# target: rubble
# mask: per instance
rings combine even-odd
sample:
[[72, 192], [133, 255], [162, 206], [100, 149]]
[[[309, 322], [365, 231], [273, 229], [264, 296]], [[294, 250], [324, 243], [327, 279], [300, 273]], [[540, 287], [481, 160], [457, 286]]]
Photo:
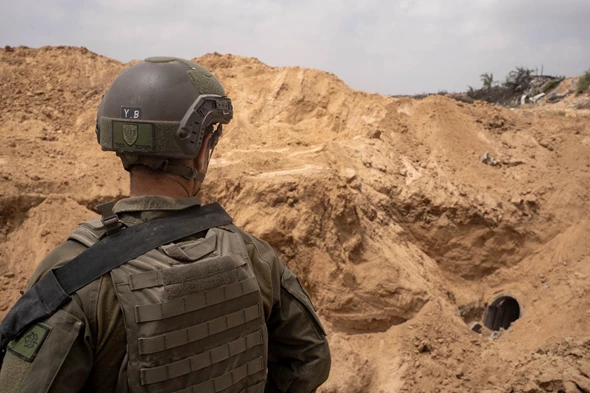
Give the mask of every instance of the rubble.
[[491, 166], [495, 166], [499, 165], [499, 162], [487, 152], [480, 157], [480, 162]]

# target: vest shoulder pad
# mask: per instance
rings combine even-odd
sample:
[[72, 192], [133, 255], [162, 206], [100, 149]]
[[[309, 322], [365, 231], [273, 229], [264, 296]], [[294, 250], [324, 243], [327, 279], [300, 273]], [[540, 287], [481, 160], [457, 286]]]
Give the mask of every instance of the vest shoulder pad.
[[106, 230], [100, 219], [96, 219], [87, 221], [80, 224], [68, 238], [68, 240], [75, 240], [83, 244], [88, 247], [90, 247], [95, 244], [103, 237], [106, 235]]

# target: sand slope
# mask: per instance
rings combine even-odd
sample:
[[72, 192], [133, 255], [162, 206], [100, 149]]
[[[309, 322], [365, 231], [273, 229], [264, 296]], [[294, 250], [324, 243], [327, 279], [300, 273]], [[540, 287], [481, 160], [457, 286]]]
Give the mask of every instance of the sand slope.
[[[216, 151], [203, 192], [204, 200], [219, 200], [241, 226], [271, 243], [308, 289], [329, 332], [333, 356], [332, 376], [321, 392], [357, 393], [364, 392], [590, 392], [590, 255], [588, 202], [590, 185], [590, 121], [582, 111], [575, 116], [534, 109], [515, 111], [480, 103], [469, 105], [439, 95], [419, 101], [379, 96], [352, 90], [332, 74], [298, 67], [272, 68], [252, 58], [210, 54], [196, 60], [219, 76], [235, 105], [235, 117]], [[0, 49], [0, 305], [0, 315], [14, 302], [36, 264], [81, 221], [96, 216], [90, 209], [103, 201], [120, 198], [128, 194], [127, 176], [113, 155], [101, 152], [94, 135], [95, 111], [102, 94], [124, 65], [80, 48], [50, 47], [41, 49], [15, 48]], [[503, 292], [514, 295], [522, 306], [522, 318], [496, 340], [470, 332], [467, 324], [482, 317], [486, 303]], [[479, 161], [486, 151], [502, 165], [492, 167]]]

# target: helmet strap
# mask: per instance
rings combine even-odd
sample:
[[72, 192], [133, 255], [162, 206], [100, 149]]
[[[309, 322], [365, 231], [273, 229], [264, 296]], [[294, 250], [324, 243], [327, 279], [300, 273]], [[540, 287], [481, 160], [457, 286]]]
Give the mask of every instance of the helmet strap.
[[155, 170], [157, 170], [176, 175], [190, 180], [194, 179], [203, 182], [205, 178], [205, 174], [200, 172], [195, 168], [187, 165], [183, 161], [165, 158], [143, 156], [139, 156], [134, 154], [122, 153], [116, 153], [121, 159], [125, 170], [130, 171], [131, 167], [135, 165], [143, 165]]
[[190, 180], [195, 179], [201, 182], [203, 182], [205, 178], [205, 174], [200, 172], [195, 168], [183, 164], [179, 164], [171, 163], [170, 160], [165, 160], [162, 167], [159, 170], [176, 175], [183, 177]]
[[[203, 183], [205, 177], [205, 173], [199, 172], [196, 168], [186, 165], [183, 160], [178, 160], [167, 158], [145, 156], [132, 153], [118, 153], [117, 154], [121, 160], [126, 171], [130, 171], [131, 167], [135, 165], [143, 165], [157, 171], [161, 171], [179, 176], [190, 180], [195, 179]], [[207, 160], [207, 165], [209, 164], [218, 141], [222, 134], [222, 125], [219, 123], [215, 130], [210, 126], [211, 137], [209, 141], [208, 147], [210, 151]]]

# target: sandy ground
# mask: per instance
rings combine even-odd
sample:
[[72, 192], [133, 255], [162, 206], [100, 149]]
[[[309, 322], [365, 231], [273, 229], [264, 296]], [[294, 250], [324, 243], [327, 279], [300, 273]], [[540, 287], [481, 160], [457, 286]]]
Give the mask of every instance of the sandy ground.
[[[590, 392], [590, 214], [588, 209], [590, 182], [590, 115], [569, 105], [566, 109], [548, 110], [548, 105], [512, 110], [481, 103], [465, 104], [439, 95], [422, 100], [398, 99], [354, 91], [332, 74], [298, 67], [272, 68], [252, 58], [210, 54], [196, 60], [219, 76], [234, 103], [235, 117], [216, 151], [203, 192], [205, 201], [219, 200], [241, 226], [272, 244], [309, 290], [328, 331], [333, 355], [333, 370], [321, 393], [400, 392], [483, 392], [487, 393]], [[101, 152], [94, 134], [96, 108], [103, 92], [125, 65], [80, 48], [50, 47], [41, 49], [9, 48], [0, 50], [0, 318], [19, 295], [35, 266], [51, 249], [64, 240], [78, 222], [95, 217], [94, 205], [128, 195], [127, 175], [113, 155]], [[521, 318], [495, 339], [469, 330], [470, 323], [482, 319], [486, 305], [502, 293], [515, 297], [521, 306]], [[493, 167], [479, 161], [486, 151], [501, 164]]]

